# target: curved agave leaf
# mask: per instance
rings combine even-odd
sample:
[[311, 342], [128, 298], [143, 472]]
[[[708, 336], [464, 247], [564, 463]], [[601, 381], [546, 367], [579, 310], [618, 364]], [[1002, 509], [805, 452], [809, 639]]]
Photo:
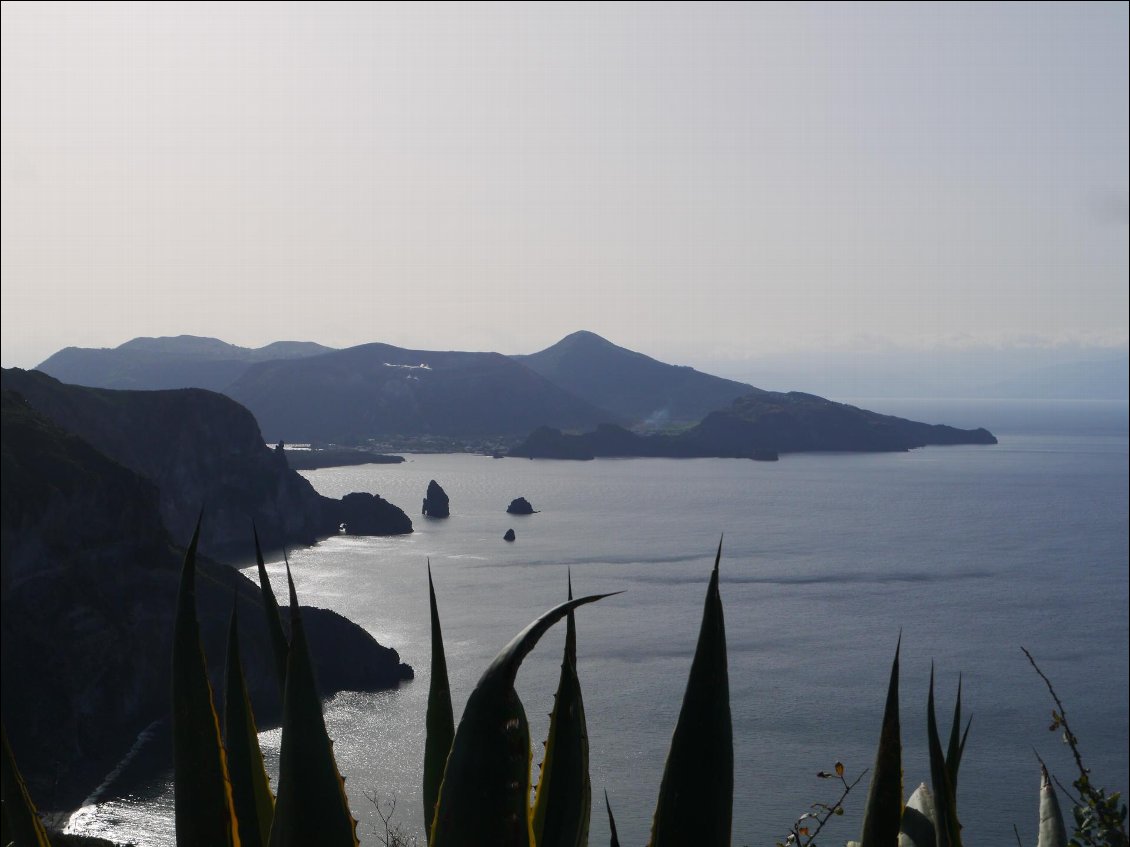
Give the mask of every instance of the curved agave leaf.
[[1, 835], [4, 844], [28, 845], [28, 847], [50, 847], [50, 843], [38, 813], [16, 764], [9, 744], [6, 728], [0, 722], [0, 740], [2, 740], [2, 753], [0, 777], [0, 785], [2, 789], [3, 829]]
[[174, 778], [176, 837], [179, 845], [238, 845], [239, 841], [228, 769], [200, 638], [196, 610], [195, 577], [195, 559], [200, 527], [199, 518], [193, 537], [185, 556], [179, 588], [173, 638], [172, 722], [174, 743]]
[[684, 698], [665, 767], [653, 823], [651, 847], [667, 845], [730, 845], [733, 793], [733, 751], [724, 620], [718, 584], [721, 547], [720, 542], [706, 597], [701, 628]]
[[[591, 784], [589, 772], [589, 746], [585, 715], [576, 664], [576, 631], [574, 614], [571, 610], [566, 617], [566, 642], [557, 691], [550, 721], [540, 779], [537, 787], [533, 812], [533, 833], [537, 847], [576, 847], [587, 844], [591, 809]], [[570, 574], [567, 599], [573, 600]]]
[[279, 772], [279, 788], [269, 842], [270, 847], [358, 847], [356, 829], [325, 725], [302, 619], [292, 578], [287, 564], [292, 636], [288, 655]]
[[934, 671], [931, 667], [930, 687], [928, 701], [928, 738], [931, 776], [936, 812], [935, 822], [937, 847], [961, 847], [960, 826], [957, 818], [954, 794], [938, 734], [934, 702]]
[[444, 774], [430, 838], [431, 847], [469, 844], [526, 847], [532, 843], [529, 803], [530, 785], [530, 748], [528, 723], [521, 703], [513, 687], [518, 668], [543, 634], [571, 610], [611, 595], [593, 595], [565, 602], [544, 613], [518, 634], [493, 660], [470, 695], [457, 729]]
[[289, 643], [282, 624], [280, 608], [272, 588], [270, 579], [266, 569], [256, 528], [253, 523], [253, 531], [258, 574], [266, 623], [275, 658], [277, 680], [281, 699], [285, 694], [286, 671], [289, 648]]
[[903, 810], [901, 747], [899, 715], [899, 655], [901, 644], [901, 634], [892, 665], [879, 743], [865, 811], [861, 841], [862, 847], [896, 847]]
[[432, 823], [447, 760], [455, 734], [450, 688], [439, 616], [429, 562], [428, 567], [428, 577], [431, 625], [431, 673], [427, 705], [423, 784], [425, 822], [428, 828], [426, 834], [430, 841]]
[[238, 635], [237, 601], [235, 600], [229, 625], [225, 679], [224, 736], [240, 839], [243, 846], [267, 845], [274, 809], [274, 801], [258, 740], [256, 726], [240, 658]]
[[899, 847], [936, 847], [936, 829], [935, 825], [936, 815], [933, 798], [926, 784], [921, 785], [912, 793], [903, 812], [898, 841]]
[[1065, 824], [1056, 793], [1045, 765], [1041, 761], [1040, 817], [1039, 824], [1039, 833], [1037, 847], [1067, 847], [1068, 842]]
[[607, 790], [604, 791], [610, 831], [610, 847], [620, 847], [618, 838], [617, 829], [608, 797]]

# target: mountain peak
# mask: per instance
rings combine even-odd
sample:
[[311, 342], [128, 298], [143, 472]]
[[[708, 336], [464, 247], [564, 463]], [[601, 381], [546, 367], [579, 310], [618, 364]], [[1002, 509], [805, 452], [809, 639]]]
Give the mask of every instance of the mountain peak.
[[712, 410], [729, 406], [737, 397], [755, 390], [752, 386], [700, 373], [689, 367], [666, 364], [641, 353], [621, 347], [590, 331], [580, 330], [565, 337], [552, 346], [534, 354], [514, 357], [539, 374], [598, 407], [607, 409], [625, 418], [655, 426], [699, 421]]

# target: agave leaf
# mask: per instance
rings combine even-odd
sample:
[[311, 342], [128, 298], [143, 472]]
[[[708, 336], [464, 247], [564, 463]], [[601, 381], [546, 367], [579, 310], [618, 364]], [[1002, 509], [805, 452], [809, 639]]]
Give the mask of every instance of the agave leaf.
[[610, 847], [620, 847], [618, 838], [617, 829], [608, 797], [607, 790], [604, 791], [610, 831]]
[[430, 840], [431, 847], [469, 844], [526, 847], [532, 843], [530, 808], [530, 747], [528, 721], [513, 685], [519, 666], [543, 634], [572, 609], [611, 595], [593, 595], [565, 602], [551, 609], [527, 626], [499, 653], [481, 677], [468, 700], [454, 738], [439, 795]]
[[931, 776], [936, 813], [935, 822], [937, 847], [961, 847], [960, 827], [957, 818], [954, 794], [938, 734], [934, 702], [934, 673], [931, 667], [930, 687], [928, 701], [928, 738]]
[[1040, 818], [1039, 823], [1039, 833], [1037, 847], [1067, 847], [1068, 841], [1064, 819], [1059, 805], [1058, 798], [1045, 765], [1041, 760]]
[[899, 847], [936, 847], [936, 829], [935, 825], [936, 815], [933, 798], [926, 784], [921, 785], [912, 793], [903, 811], [898, 842]]
[[959, 768], [972, 719], [967, 722], [964, 733], [961, 733], [961, 702], [962, 680], [959, 674], [959, 679], [952, 724], [945, 761], [946, 768], [954, 796], [955, 810]]
[[324, 721], [302, 619], [288, 563], [287, 574], [290, 597], [291, 637], [286, 676], [280, 756], [278, 793], [269, 843], [271, 847], [357, 847], [356, 823], [351, 814], [342, 779], [336, 763]]
[[265, 565], [256, 528], [253, 523], [253, 532], [259, 580], [266, 623], [275, 658], [276, 672], [280, 698], [284, 696], [289, 645], [282, 623], [280, 609], [276, 598]]
[[[585, 715], [576, 664], [576, 631], [574, 614], [571, 610], [566, 616], [566, 642], [557, 691], [550, 721], [540, 779], [537, 787], [533, 812], [533, 833], [537, 847], [576, 847], [587, 844], [591, 807], [591, 785], [589, 771], [589, 746]], [[573, 600], [570, 575], [568, 587], [568, 599]]]
[[663, 774], [650, 842], [653, 847], [668, 845], [730, 845], [733, 793], [733, 752], [724, 619], [719, 587], [720, 542], [705, 601], [701, 628], [685, 694]]
[[239, 845], [228, 769], [201, 643], [196, 613], [195, 560], [200, 528], [199, 518], [193, 537], [185, 556], [179, 589], [173, 639], [172, 685], [176, 838], [180, 845]]
[[861, 843], [865, 847], [896, 847], [903, 810], [901, 743], [899, 715], [899, 655], [901, 644], [900, 636], [891, 670], [879, 743], [873, 770], [873, 774], [865, 809]]
[[425, 821], [427, 828], [426, 835], [430, 840], [432, 823], [447, 760], [455, 733], [450, 688], [439, 616], [429, 562], [428, 567], [428, 577], [431, 623], [431, 673], [427, 705], [423, 787]]
[[225, 678], [224, 736], [232, 787], [233, 801], [237, 816], [240, 841], [243, 847], [266, 847], [274, 810], [274, 801], [259, 744], [254, 716], [241, 663], [239, 647], [237, 606], [234, 602], [229, 626]]
[[50, 847], [50, 843], [38, 813], [16, 764], [9, 743], [5, 727], [0, 722], [0, 739], [2, 739], [2, 772], [0, 772], [0, 785], [2, 789], [3, 829], [2, 836], [4, 844], [28, 845], [28, 847]]

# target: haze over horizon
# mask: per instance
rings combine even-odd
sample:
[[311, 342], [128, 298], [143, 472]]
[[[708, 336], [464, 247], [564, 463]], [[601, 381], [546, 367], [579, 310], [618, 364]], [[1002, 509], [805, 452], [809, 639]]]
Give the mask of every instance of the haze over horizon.
[[732, 376], [786, 354], [902, 358], [937, 351], [1037, 351], [1043, 359], [1125, 352], [1128, 335], [1130, 20], [1126, 4], [958, 5], [375, 5], [3, 4], [2, 361], [29, 368], [65, 346], [113, 347], [136, 336], [195, 334], [253, 347], [289, 337], [342, 347], [376, 340], [407, 347], [533, 352], [582, 327], [654, 357]]

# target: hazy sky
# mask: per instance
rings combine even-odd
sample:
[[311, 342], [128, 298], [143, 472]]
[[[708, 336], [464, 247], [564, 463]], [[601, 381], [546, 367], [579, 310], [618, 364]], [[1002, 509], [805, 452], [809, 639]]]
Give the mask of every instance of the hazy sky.
[[114, 346], [134, 336], [192, 333], [255, 346], [284, 337], [341, 346], [377, 340], [408, 346], [531, 352], [580, 327], [672, 361], [735, 359], [793, 350], [1072, 343], [1125, 346], [1128, 332], [1128, 4], [705, 5], [27, 4], [2, 5], [2, 364], [31, 366], [65, 345]]

